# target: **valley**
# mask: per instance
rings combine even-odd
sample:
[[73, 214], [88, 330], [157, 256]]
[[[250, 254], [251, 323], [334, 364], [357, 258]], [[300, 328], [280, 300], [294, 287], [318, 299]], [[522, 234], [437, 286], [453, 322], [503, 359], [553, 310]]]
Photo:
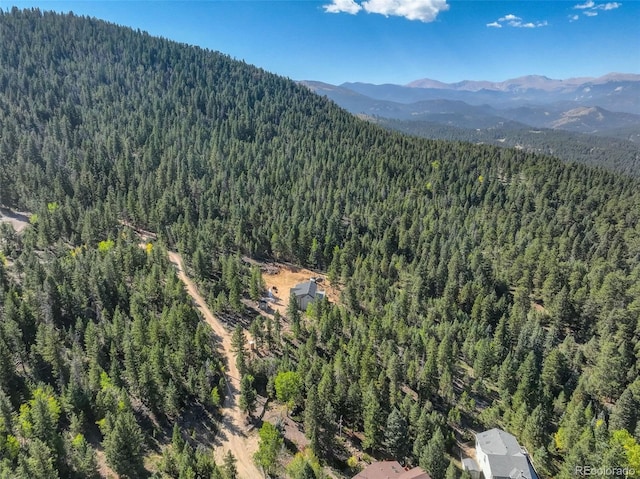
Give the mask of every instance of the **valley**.
[[483, 82], [462, 82], [458, 84], [445, 84], [429, 80], [416, 81], [406, 85], [377, 85], [358, 83], [348, 83], [337, 86], [311, 81], [299, 82], [315, 92], [334, 101], [340, 106], [377, 124], [422, 137], [518, 147], [572, 161], [603, 167], [628, 174], [637, 175], [640, 170], [640, 107], [636, 101], [640, 96], [640, 75], [611, 75], [600, 78], [572, 79], [566, 81], [537, 77], [526, 77], [499, 83]]

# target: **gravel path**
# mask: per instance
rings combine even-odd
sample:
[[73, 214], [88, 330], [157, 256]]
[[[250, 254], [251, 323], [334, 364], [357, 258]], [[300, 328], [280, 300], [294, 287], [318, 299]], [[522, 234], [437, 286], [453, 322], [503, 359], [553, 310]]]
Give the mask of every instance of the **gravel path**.
[[253, 456], [258, 447], [258, 438], [256, 432], [246, 432], [245, 415], [241, 411], [238, 404], [240, 385], [239, 374], [235, 362], [235, 356], [232, 351], [231, 342], [232, 333], [226, 330], [222, 323], [212, 314], [193, 282], [184, 272], [180, 255], [174, 252], [169, 252], [169, 259], [177, 268], [178, 276], [187, 287], [187, 292], [191, 296], [206, 322], [210, 325], [218, 339], [223, 354], [226, 360], [227, 370], [226, 378], [228, 388], [222, 410], [223, 416], [216, 442], [214, 453], [217, 465], [222, 464], [224, 455], [230, 450], [237, 460], [237, 468], [240, 479], [258, 479], [264, 476], [253, 463]]

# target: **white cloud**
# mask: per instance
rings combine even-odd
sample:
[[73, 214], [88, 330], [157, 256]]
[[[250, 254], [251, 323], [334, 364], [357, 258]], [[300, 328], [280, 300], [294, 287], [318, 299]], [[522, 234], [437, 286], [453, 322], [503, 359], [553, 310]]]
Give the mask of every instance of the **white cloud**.
[[534, 28], [543, 27], [548, 25], [548, 21], [530, 22], [523, 22], [523, 19], [513, 14], [507, 14], [496, 21], [486, 24], [487, 27], [497, 28], [501, 28], [504, 24], [515, 28]]
[[538, 22], [534, 23], [532, 22], [522, 23], [516, 26], [523, 28], [534, 28], [543, 27], [548, 25], [547, 21], [542, 21], [544, 22]]
[[573, 7], [575, 9], [588, 9], [593, 8], [595, 4], [593, 0], [588, 0], [583, 4], [578, 4]]
[[[585, 3], [577, 4], [572, 8], [582, 10], [585, 16], [593, 17], [598, 15], [598, 10], [606, 11], [613, 10], [619, 8], [622, 4], [618, 2], [609, 2], [605, 3], [597, 4], [592, 0], [587, 0]], [[570, 21], [575, 21], [574, 17], [569, 16]]]
[[579, 15], [570, 15], [569, 17], [569, 21], [572, 22], [579, 20]]
[[356, 14], [363, 8], [353, 0], [332, 0], [332, 3], [324, 6], [325, 11], [329, 13], [345, 13]]
[[609, 3], [597, 5], [595, 8], [606, 11], [616, 9], [620, 7], [622, 3], [614, 2], [609, 2]]
[[512, 21], [521, 21], [522, 19], [516, 15], [510, 14], [505, 15], [505, 16], [498, 19], [499, 22]]
[[448, 10], [449, 6], [446, 0], [366, 0], [359, 3], [354, 0], [332, 0], [332, 3], [324, 6], [325, 11], [329, 13], [339, 13], [343, 12], [348, 13], [355, 14], [362, 10], [370, 13], [379, 14], [387, 16], [398, 16], [403, 17], [409, 20], [418, 20], [424, 22], [431, 22], [435, 20], [440, 12]]

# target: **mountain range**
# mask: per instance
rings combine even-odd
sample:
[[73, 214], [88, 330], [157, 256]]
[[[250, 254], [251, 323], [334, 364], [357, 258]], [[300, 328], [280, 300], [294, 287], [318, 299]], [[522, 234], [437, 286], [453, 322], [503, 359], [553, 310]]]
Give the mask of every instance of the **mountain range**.
[[603, 155], [624, 158], [625, 172], [637, 174], [640, 169], [640, 75], [612, 73], [598, 78], [574, 78], [559, 80], [533, 75], [499, 82], [481, 81], [464, 81], [456, 83], [445, 83], [430, 79], [420, 79], [406, 85], [357, 83], [346, 83], [335, 85], [314, 81], [301, 82], [313, 91], [330, 99], [350, 112], [373, 120], [377, 123], [406, 132], [431, 138], [469, 141], [519, 147], [534, 151], [561, 156], [564, 160], [574, 160], [594, 164], [602, 164]]
[[433, 121], [458, 127], [485, 128], [515, 121], [532, 127], [559, 129], [584, 133], [599, 134], [608, 133], [612, 136], [619, 136], [621, 130], [634, 129], [640, 130], [640, 75], [626, 74], [611, 74], [598, 78], [555, 80], [537, 76], [529, 76], [501, 82], [470, 81], [448, 84], [428, 79], [417, 80], [406, 85], [355, 83], [344, 83], [338, 86], [312, 81], [301, 82], [314, 91], [329, 98], [353, 113], [365, 114], [389, 118]]

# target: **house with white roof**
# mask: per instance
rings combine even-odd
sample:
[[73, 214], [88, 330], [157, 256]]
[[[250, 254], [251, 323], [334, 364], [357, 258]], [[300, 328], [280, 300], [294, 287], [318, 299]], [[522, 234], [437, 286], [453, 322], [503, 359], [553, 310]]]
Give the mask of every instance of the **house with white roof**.
[[533, 467], [527, 450], [519, 444], [515, 436], [503, 430], [495, 428], [476, 435], [475, 454], [475, 459], [463, 461], [463, 467], [471, 472], [481, 471], [485, 479], [539, 479]]

